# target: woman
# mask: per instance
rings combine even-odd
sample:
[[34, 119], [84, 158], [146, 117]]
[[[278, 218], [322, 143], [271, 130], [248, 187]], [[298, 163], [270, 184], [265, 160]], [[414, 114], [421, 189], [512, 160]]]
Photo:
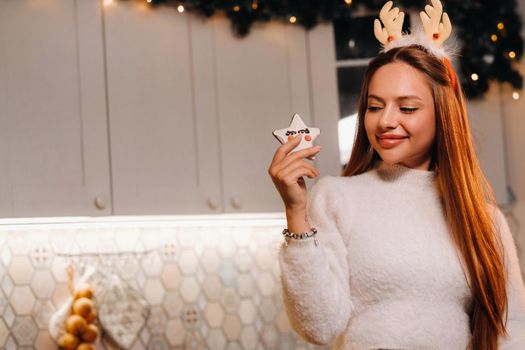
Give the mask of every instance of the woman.
[[[317, 178], [320, 171], [303, 159], [320, 152], [319, 146], [295, 152], [290, 152], [300, 141], [300, 135], [277, 148], [268, 172], [285, 203], [287, 221], [286, 242], [280, 249], [279, 257], [285, 306], [292, 327], [307, 341], [317, 344], [333, 343], [336, 349], [525, 349], [525, 291], [514, 242], [502, 212], [497, 208], [493, 193], [480, 168], [472, 142], [463, 94], [450, 65], [420, 45], [404, 45], [385, 51], [371, 61], [364, 78], [358, 110], [358, 128], [351, 157], [341, 176], [324, 176], [316, 183], [308, 195], [302, 176]], [[290, 233], [305, 233], [302, 240]]]

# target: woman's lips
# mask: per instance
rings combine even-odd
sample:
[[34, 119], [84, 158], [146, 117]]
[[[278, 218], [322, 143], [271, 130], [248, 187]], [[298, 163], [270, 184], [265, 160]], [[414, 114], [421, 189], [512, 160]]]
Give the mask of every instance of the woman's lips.
[[391, 148], [396, 146], [400, 144], [406, 139], [409, 137], [391, 136], [387, 136], [385, 137], [377, 137], [379, 144], [384, 148]]

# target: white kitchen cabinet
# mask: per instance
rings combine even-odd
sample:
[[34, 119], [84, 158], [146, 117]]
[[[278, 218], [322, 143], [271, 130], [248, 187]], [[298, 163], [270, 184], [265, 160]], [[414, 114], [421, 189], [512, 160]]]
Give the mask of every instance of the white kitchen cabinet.
[[[160, 6], [153, 10], [144, 4], [130, 2], [104, 8], [109, 109], [112, 176], [115, 214], [168, 214], [283, 211], [282, 202], [272, 183], [267, 171], [278, 144], [271, 131], [288, 126], [293, 113], [298, 112], [308, 125], [321, 126], [322, 134], [318, 140], [326, 149], [318, 161], [333, 158], [332, 169], [337, 169], [338, 154], [328, 155], [329, 150], [337, 151], [337, 109], [335, 72], [327, 90], [318, 93], [333, 94], [333, 107], [326, 116], [326, 103], [312, 106], [308, 35], [301, 27], [274, 22], [255, 26], [246, 38], [237, 38], [232, 34], [229, 21], [223, 15], [204, 20], [192, 14], [178, 13], [174, 8]], [[325, 160], [326, 170], [331, 162]]]
[[51, 0], [39, 1], [0, 1], [0, 162], [2, 169], [0, 176], [0, 217], [102, 215], [111, 214], [110, 184], [106, 122], [106, 111], [100, 6], [96, 1]]
[[104, 20], [106, 49], [112, 176], [115, 215], [141, 214], [165, 214], [218, 213], [222, 211], [221, 198], [220, 158], [215, 93], [215, 75], [213, 57], [213, 31], [211, 26], [203, 25], [198, 18], [179, 13], [172, 7], [150, 8], [146, 3], [132, 2], [120, 2], [104, 8]]
[[[335, 74], [325, 57], [333, 57], [333, 39], [330, 25], [321, 25], [309, 33], [298, 26], [276, 22], [255, 24], [247, 38], [237, 38], [232, 33], [229, 20], [222, 15], [205, 20], [193, 14], [181, 13], [169, 6], [150, 7], [143, 2], [115, 2], [106, 6], [102, 2], [46, 0], [37, 4], [30, 1], [0, 2], [0, 17], [0, 157], [4, 168], [0, 183], [0, 217], [103, 215], [191, 214], [283, 211], [282, 202], [267, 172], [272, 157], [279, 144], [271, 133], [288, 125], [293, 113], [298, 112], [307, 124], [322, 129], [317, 142], [324, 147], [315, 164], [323, 175], [338, 175], [337, 122], [338, 117]], [[305, 178], [310, 187], [314, 181]]]
[[492, 82], [489, 86], [489, 90], [482, 98], [472, 101], [468, 101], [467, 106], [473, 141], [478, 158], [482, 169], [494, 192], [498, 205], [507, 205], [512, 203], [511, 191], [507, 176], [508, 169], [506, 162], [505, 137], [503, 120], [504, 116], [504, 104], [505, 96], [499, 93], [502, 88], [500, 84]]

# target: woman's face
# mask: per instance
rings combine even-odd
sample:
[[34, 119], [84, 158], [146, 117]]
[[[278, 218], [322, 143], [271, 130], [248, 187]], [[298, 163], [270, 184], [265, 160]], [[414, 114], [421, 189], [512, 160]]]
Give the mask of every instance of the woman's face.
[[372, 146], [385, 163], [403, 165], [414, 169], [429, 170], [431, 158], [431, 149], [435, 136], [435, 117], [434, 102], [430, 85], [425, 75], [416, 69], [405, 63], [395, 62], [383, 66], [376, 71], [370, 82], [368, 92], [367, 110], [365, 116], [365, 127], [368, 138]]

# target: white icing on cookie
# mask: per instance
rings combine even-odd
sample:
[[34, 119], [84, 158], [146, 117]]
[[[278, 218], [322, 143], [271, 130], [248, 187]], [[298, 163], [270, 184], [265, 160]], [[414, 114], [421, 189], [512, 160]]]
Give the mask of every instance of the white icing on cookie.
[[[289, 137], [294, 136], [301, 134], [302, 138], [298, 146], [295, 147], [290, 153], [294, 152], [311, 147], [313, 147], [313, 141], [318, 137], [320, 133], [320, 129], [306, 126], [299, 114], [295, 113], [291, 120], [290, 126], [286, 128], [273, 131], [273, 135], [283, 144], [288, 141]], [[315, 159], [315, 157], [311, 157], [310, 159]]]

